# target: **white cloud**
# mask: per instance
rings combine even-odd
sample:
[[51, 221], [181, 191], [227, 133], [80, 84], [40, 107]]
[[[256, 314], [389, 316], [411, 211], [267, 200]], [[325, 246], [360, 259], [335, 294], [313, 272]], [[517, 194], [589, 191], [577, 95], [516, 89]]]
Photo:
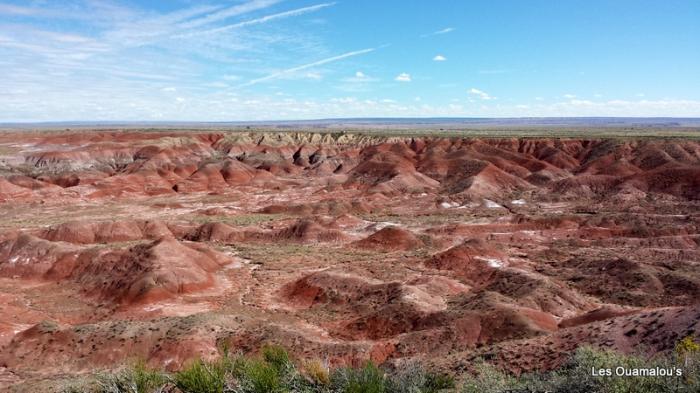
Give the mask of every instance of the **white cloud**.
[[400, 74], [395, 77], [395, 80], [401, 82], [411, 82], [411, 75], [405, 72]]
[[433, 61], [446, 61], [447, 59], [443, 55], [439, 55], [439, 54], [434, 57], [433, 56]]
[[320, 73], [316, 72], [307, 72], [305, 76], [307, 77], [305, 78], [316, 80], [320, 80], [322, 79], [322, 75]]
[[98, 91], [73, 90], [63, 91], [59, 90], [47, 92], [45, 96], [30, 102], [17, 101], [6, 94], [0, 97], [0, 101], [5, 109], [0, 121], [110, 120], [119, 121], [159, 120], [172, 121], [226, 121], [239, 120], [243, 121], [293, 119], [313, 119], [333, 117], [414, 117], [418, 116], [439, 117], [513, 117], [623, 116], [700, 117], [700, 101], [685, 100], [635, 101], [613, 100], [596, 102], [583, 100], [529, 104], [527, 108], [518, 105], [482, 105], [483, 101], [477, 98], [474, 103], [458, 102], [436, 105], [425, 102], [406, 101], [386, 102], [380, 99], [360, 99], [350, 96], [327, 100], [319, 99], [300, 99], [253, 93], [246, 94], [246, 100], [231, 98], [226, 91], [192, 91], [178, 103], [175, 96], [168, 100], [159, 100], [150, 95], [139, 94], [143, 87], [136, 83], [132, 89], [124, 86], [105, 86]]
[[370, 91], [372, 89], [371, 84], [379, 80], [379, 79], [366, 74], [361, 71], [356, 71], [352, 77], [348, 77], [340, 79], [341, 83], [333, 87], [339, 90], [353, 93]]
[[364, 72], [360, 71], [356, 71], [354, 75], [354, 76], [342, 79], [343, 82], [354, 83], [360, 83], [362, 84], [370, 82], [374, 82], [378, 80], [378, 79], [364, 73]]
[[573, 94], [567, 93], [569, 94], [564, 94], [563, 97], [569, 99], [575, 99], [577, 96]]
[[542, 97], [538, 97], [540, 96], [534, 98], [536, 99], [534, 100], [538, 101], [542, 101], [545, 99]]
[[444, 34], [452, 32], [456, 29], [452, 27], [448, 27], [433, 32], [421, 35], [423, 38], [431, 36]]
[[434, 34], [445, 34], [451, 32], [455, 30], [456, 29], [452, 27], [448, 27], [441, 30], [439, 30], [433, 33]]
[[281, 1], [282, 0], [255, 0], [236, 5], [210, 14], [209, 15], [180, 24], [179, 27], [184, 28], [193, 28], [223, 20], [269, 7]]
[[34, 8], [22, 7], [9, 4], [0, 4], [0, 14], [5, 14], [25, 16], [30, 16], [40, 14], [41, 10]]
[[654, 117], [658, 116], [681, 117], [695, 117], [700, 116], [700, 101], [684, 100], [659, 100], [655, 101], [645, 100], [634, 101], [620, 100], [597, 101], [595, 102], [580, 100], [574, 100], [569, 102], [555, 104], [549, 108], [550, 111], [559, 111], [565, 115], [570, 116], [641, 116]]
[[354, 97], [342, 97], [340, 98], [333, 98], [329, 101], [331, 102], [334, 103], [341, 103], [345, 104], [352, 103], [356, 102], [358, 100]]
[[312, 12], [335, 5], [335, 3], [322, 3], [315, 5], [296, 9], [279, 13], [273, 14], [250, 20], [211, 29], [180, 34], [173, 36], [173, 38], [185, 38], [205, 34], [216, 34], [243, 27], [264, 23], [278, 19], [301, 15]]
[[[419, 91], [396, 101], [387, 99], [377, 76], [369, 65], [354, 65], [339, 77], [331, 78], [333, 68], [322, 65], [375, 50], [371, 48], [326, 58], [329, 48], [322, 32], [299, 23], [280, 24], [273, 29], [259, 28], [262, 24], [331, 7], [333, 0], [283, 12], [269, 8], [283, 0], [258, 0], [214, 1], [202, 6], [188, 0], [173, 2], [174, 11], [160, 12], [154, 7], [122, 1], [76, 0], [53, 2], [41, 0], [23, 2], [35, 8], [6, 5], [0, 0], [0, 19], [8, 15], [21, 16], [18, 20], [0, 24], [0, 46], [4, 55], [0, 60], [0, 74], [13, 76], [2, 81], [0, 100], [0, 121], [121, 120], [189, 120], [212, 121], [337, 117], [422, 116], [661, 116], [700, 117], [700, 101], [677, 99], [650, 100], [630, 94], [629, 100], [602, 99], [600, 95], [590, 95], [590, 101], [575, 97], [549, 96], [524, 102], [500, 100], [475, 87], [457, 100], [435, 105], [432, 97], [417, 98]], [[327, 90], [359, 98], [331, 100], [316, 98], [296, 99], [298, 93], [308, 97], [304, 91], [260, 88], [240, 89], [240, 83], [248, 86], [277, 78], [319, 78], [329, 81]], [[174, 34], [193, 34], [189, 39], [171, 40]], [[294, 67], [300, 59], [323, 59]], [[456, 83], [442, 83], [435, 87], [460, 88]], [[455, 30], [447, 27], [430, 34], [445, 34]], [[226, 34], [201, 35], [204, 31], [215, 34], [220, 26]], [[397, 80], [412, 80], [407, 73], [398, 75]], [[501, 73], [509, 70], [487, 70], [478, 73]], [[71, 19], [75, 24], [53, 19]], [[129, 55], [128, 65], [120, 60]], [[509, 66], [496, 64], [493, 68]]]
[[303, 70], [325, 64], [351, 57], [369, 53], [375, 50], [375, 48], [369, 48], [360, 50], [349, 52], [307, 64], [283, 70], [273, 73], [263, 77], [251, 80], [240, 87], [243, 87], [253, 85], [262, 82], [274, 79]]
[[495, 98], [491, 96], [487, 93], [481, 90], [475, 88], [471, 88], [468, 93], [476, 96], [483, 100], [491, 100]]

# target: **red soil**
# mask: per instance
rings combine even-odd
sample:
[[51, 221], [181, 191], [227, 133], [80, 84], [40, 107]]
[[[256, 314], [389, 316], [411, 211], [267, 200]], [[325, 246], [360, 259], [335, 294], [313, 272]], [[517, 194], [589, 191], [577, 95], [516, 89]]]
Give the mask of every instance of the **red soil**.
[[409, 231], [397, 227], [389, 226], [378, 231], [366, 238], [353, 243], [354, 246], [359, 248], [392, 251], [402, 251], [414, 249], [420, 247], [423, 243], [422, 241]]
[[17, 152], [0, 177], [0, 389], [11, 383], [31, 392], [33, 380], [118, 366], [139, 355], [155, 366], [176, 369], [195, 356], [211, 357], [223, 341], [235, 350], [255, 352], [266, 342], [279, 343], [301, 358], [320, 358], [334, 364], [359, 364], [368, 359], [387, 363], [417, 357], [451, 371], [462, 371], [479, 356], [515, 372], [556, 367], [580, 344], [653, 353], [673, 350], [676, 341], [687, 335], [698, 336], [700, 285], [700, 143], [695, 140], [507, 138], [393, 138], [354, 134], [87, 131], [0, 134], [0, 146]]

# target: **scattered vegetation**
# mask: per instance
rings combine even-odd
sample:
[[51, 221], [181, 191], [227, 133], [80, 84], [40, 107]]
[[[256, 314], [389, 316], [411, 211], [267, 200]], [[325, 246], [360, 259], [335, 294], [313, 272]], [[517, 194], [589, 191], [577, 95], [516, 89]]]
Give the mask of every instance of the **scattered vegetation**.
[[[597, 392], [604, 393], [687, 393], [700, 391], [700, 345], [689, 337], [680, 341], [675, 354], [647, 359], [641, 356], [621, 354], [613, 351], [581, 347], [565, 366], [551, 372], [527, 374], [517, 376], [507, 373], [481, 360], [473, 365], [472, 372], [456, 380], [451, 376], [427, 371], [417, 362], [405, 363], [391, 370], [385, 370], [370, 362], [360, 367], [343, 367], [332, 369], [319, 360], [303, 361], [301, 369], [297, 367], [284, 348], [277, 346], [264, 346], [259, 356], [231, 356], [226, 349], [220, 358], [212, 361], [196, 360], [175, 374], [167, 374], [148, 368], [142, 361], [123, 371], [109, 375], [98, 375], [92, 384], [81, 383], [63, 391], [68, 392], [115, 393], [150, 393], [171, 392], [194, 393], [430, 393], [450, 392], [471, 393], [526, 393], [530, 392], [579, 393]], [[655, 370], [669, 375], [652, 375], [630, 376], [631, 370]], [[604, 370], [611, 370], [611, 375], [603, 376]]]
[[279, 346], [269, 345], [262, 348], [260, 356], [231, 356], [226, 349], [222, 349], [222, 355], [218, 360], [208, 361], [199, 359], [192, 362], [177, 373], [167, 374], [150, 369], [142, 362], [137, 363], [128, 369], [112, 374], [97, 375], [93, 384], [82, 381], [64, 389], [64, 392], [107, 393], [152, 393], [171, 392], [194, 393], [397, 393], [435, 393], [454, 387], [454, 383], [450, 376], [426, 372], [417, 364], [389, 373], [370, 362], [359, 368], [343, 367], [332, 370], [318, 360], [304, 362], [302, 368], [297, 368], [285, 349]]
[[230, 216], [192, 216], [191, 221], [202, 224], [206, 223], [217, 222], [226, 224], [237, 227], [242, 227], [249, 226], [280, 220], [287, 217], [281, 214], [272, 214], [251, 213], [247, 214], [243, 214]]
[[364, 367], [358, 368], [343, 368], [336, 370], [333, 375], [333, 383], [336, 387], [336, 390], [344, 393], [382, 393], [387, 392], [387, 380], [384, 374], [380, 369], [369, 361]]
[[[552, 372], [521, 375], [517, 377], [508, 374], [487, 363], [480, 363], [476, 365], [474, 374], [467, 376], [463, 382], [462, 393], [497, 393], [504, 392], [525, 393], [529, 392], [576, 393], [598, 392], [603, 393], [687, 393], [700, 391], [700, 381], [698, 374], [700, 367], [697, 361], [685, 363], [685, 357], [664, 356], [648, 359], [641, 356], [621, 354], [613, 351], [596, 349], [588, 347], [580, 347], [570, 361], [561, 368]], [[664, 376], [641, 375], [631, 376], [634, 370], [652, 370], [656, 373], [664, 373]], [[690, 356], [698, 360], [698, 352]], [[603, 375], [607, 369], [611, 375]], [[646, 371], [640, 371], [646, 375]]]
[[691, 336], [687, 336], [679, 342], [676, 346], [676, 351], [677, 355], [681, 358], [685, 367], [691, 366], [692, 362], [697, 361], [700, 356], [700, 343], [695, 342]]
[[159, 371], [150, 368], [142, 361], [138, 361], [131, 367], [114, 374], [106, 374], [98, 375], [96, 379], [96, 390], [100, 392], [109, 393], [142, 393], [161, 392], [163, 387], [168, 381], [166, 375]]
[[278, 242], [275, 247], [271, 247], [266, 243], [240, 243], [228, 245], [219, 249], [233, 253], [239, 257], [247, 259], [256, 264], [272, 264], [272, 266], [281, 266], [286, 265], [288, 259], [295, 258], [306, 261], [310, 264], [315, 264], [327, 262], [339, 263], [347, 263], [351, 262], [356, 263], [370, 259], [375, 256], [375, 253], [363, 250], [323, 245], [314, 245]]
[[226, 383], [228, 359], [222, 358], [221, 360], [210, 362], [206, 362], [202, 360], [196, 360], [175, 375], [173, 379], [175, 386], [184, 392], [203, 393], [223, 393]]

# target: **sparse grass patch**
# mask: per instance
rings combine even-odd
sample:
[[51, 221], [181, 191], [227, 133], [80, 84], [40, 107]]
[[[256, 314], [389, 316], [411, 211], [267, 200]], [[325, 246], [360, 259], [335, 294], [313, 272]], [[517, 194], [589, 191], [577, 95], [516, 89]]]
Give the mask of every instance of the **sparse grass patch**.
[[174, 376], [174, 382], [177, 387], [185, 393], [223, 393], [226, 382], [226, 370], [223, 362], [208, 362], [198, 359], [193, 362]]
[[162, 391], [164, 386], [168, 381], [167, 376], [160, 371], [148, 367], [144, 361], [137, 361], [133, 366], [115, 374], [105, 374], [98, 376], [94, 389], [95, 392], [106, 393], [149, 393]]
[[315, 359], [304, 363], [304, 373], [312, 384], [320, 386], [329, 386], [331, 381], [330, 376], [330, 371], [329, 367], [325, 365], [319, 360]]
[[[662, 357], [647, 359], [639, 356], [622, 354], [617, 352], [586, 347], [580, 347], [570, 361], [560, 369], [545, 373], [533, 373], [516, 377], [508, 374], [487, 363], [480, 363], [476, 365], [474, 374], [465, 376], [462, 388], [462, 393], [498, 393], [506, 391], [517, 392], [548, 391], [554, 393], [587, 393], [591, 392], [610, 393], [687, 393], [700, 391], [700, 382], [697, 377], [700, 367], [696, 366], [687, 367], [681, 362], [670, 357]], [[671, 376], [638, 376], [616, 375], [619, 366], [625, 370], [660, 369], [672, 371]], [[609, 369], [613, 373], [609, 376], [594, 376], [592, 370]], [[682, 377], [675, 374], [677, 369], [681, 369]]]
[[[513, 376], [482, 360], [473, 365], [472, 372], [459, 378], [457, 383], [450, 375], [433, 373], [424, 369], [420, 363], [414, 362], [403, 364], [387, 372], [370, 362], [359, 368], [342, 367], [331, 370], [318, 360], [305, 362], [302, 371], [297, 368], [285, 349], [278, 346], [263, 346], [260, 356], [230, 356], [225, 349], [221, 358], [214, 361], [195, 360], [174, 376], [150, 369], [142, 361], [123, 371], [110, 375], [98, 375], [92, 382], [82, 378], [76, 384], [65, 387], [64, 392], [123, 393], [156, 393], [174, 390], [184, 393], [436, 393], [444, 392], [488, 393], [548, 391], [554, 393], [694, 393], [700, 391], [700, 356], [689, 338], [679, 346], [690, 350], [681, 350], [683, 356], [664, 356], [651, 359], [587, 347], [580, 347], [568, 363], [554, 371]], [[682, 369], [682, 376], [644, 376], [640, 377], [620, 376], [601, 377], [592, 375], [591, 369], [617, 368], [633, 369]]]
[[236, 255], [258, 264], [277, 263], [293, 258], [298, 258], [306, 260], [314, 264], [327, 261], [333, 261], [333, 263], [339, 263], [356, 262], [364, 260], [369, 260], [377, 254], [375, 252], [357, 249], [342, 247], [336, 247], [319, 244], [312, 245], [293, 243], [276, 243], [274, 247], [270, 247], [269, 243], [238, 243], [240, 244], [230, 245], [229, 248], [235, 251]]
[[289, 217], [282, 214], [272, 214], [250, 213], [248, 214], [244, 214], [228, 216], [229, 215], [211, 216], [205, 216], [197, 215], [192, 217], [191, 221], [201, 224], [214, 222], [223, 223], [232, 226], [251, 226], [263, 223], [285, 219]]
[[286, 350], [282, 347], [277, 345], [267, 345], [262, 348], [263, 359], [280, 373], [288, 371], [293, 365]]
[[263, 359], [242, 359], [237, 362], [234, 374], [237, 381], [238, 391], [242, 393], [271, 393], [282, 392], [286, 390], [283, 386], [280, 370]]
[[454, 380], [451, 376], [444, 374], [440, 374], [426, 371], [418, 362], [411, 362], [401, 366], [390, 374], [388, 386], [388, 392], [395, 393], [436, 393], [454, 388], [455, 384]]
[[345, 393], [381, 393], [388, 392], [387, 383], [384, 372], [371, 362], [367, 362], [364, 367], [358, 368], [349, 368], [351, 367], [337, 369], [332, 376], [332, 384], [339, 391]]

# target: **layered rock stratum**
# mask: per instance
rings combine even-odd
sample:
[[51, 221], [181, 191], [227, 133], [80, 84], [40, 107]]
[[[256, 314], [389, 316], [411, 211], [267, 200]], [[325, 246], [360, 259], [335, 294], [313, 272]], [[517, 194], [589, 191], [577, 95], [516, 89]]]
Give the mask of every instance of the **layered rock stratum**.
[[692, 139], [629, 138], [625, 139], [410, 137], [347, 133], [152, 131], [79, 131], [0, 133], [0, 385], [6, 386], [119, 366], [138, 357], [153, 365], [173, 370], [193, 358], [215, 356], [223, 342], [236, 351], [255, 352], [265, 343], [282, 344], [298, 358], [320, 358], [332, 364], [358, 364], [368, 359], [390, 365], [413, 357], [448, 371], [461, 371], [475, 358], [485, 358], [513, 372], [550, 369], [561, 365], [575, 347], [586, 344], [628, 352], [642, 350], [652, 353], [670, 351], [681, 337], [698, 336], [700, 316], [700, 142]]

